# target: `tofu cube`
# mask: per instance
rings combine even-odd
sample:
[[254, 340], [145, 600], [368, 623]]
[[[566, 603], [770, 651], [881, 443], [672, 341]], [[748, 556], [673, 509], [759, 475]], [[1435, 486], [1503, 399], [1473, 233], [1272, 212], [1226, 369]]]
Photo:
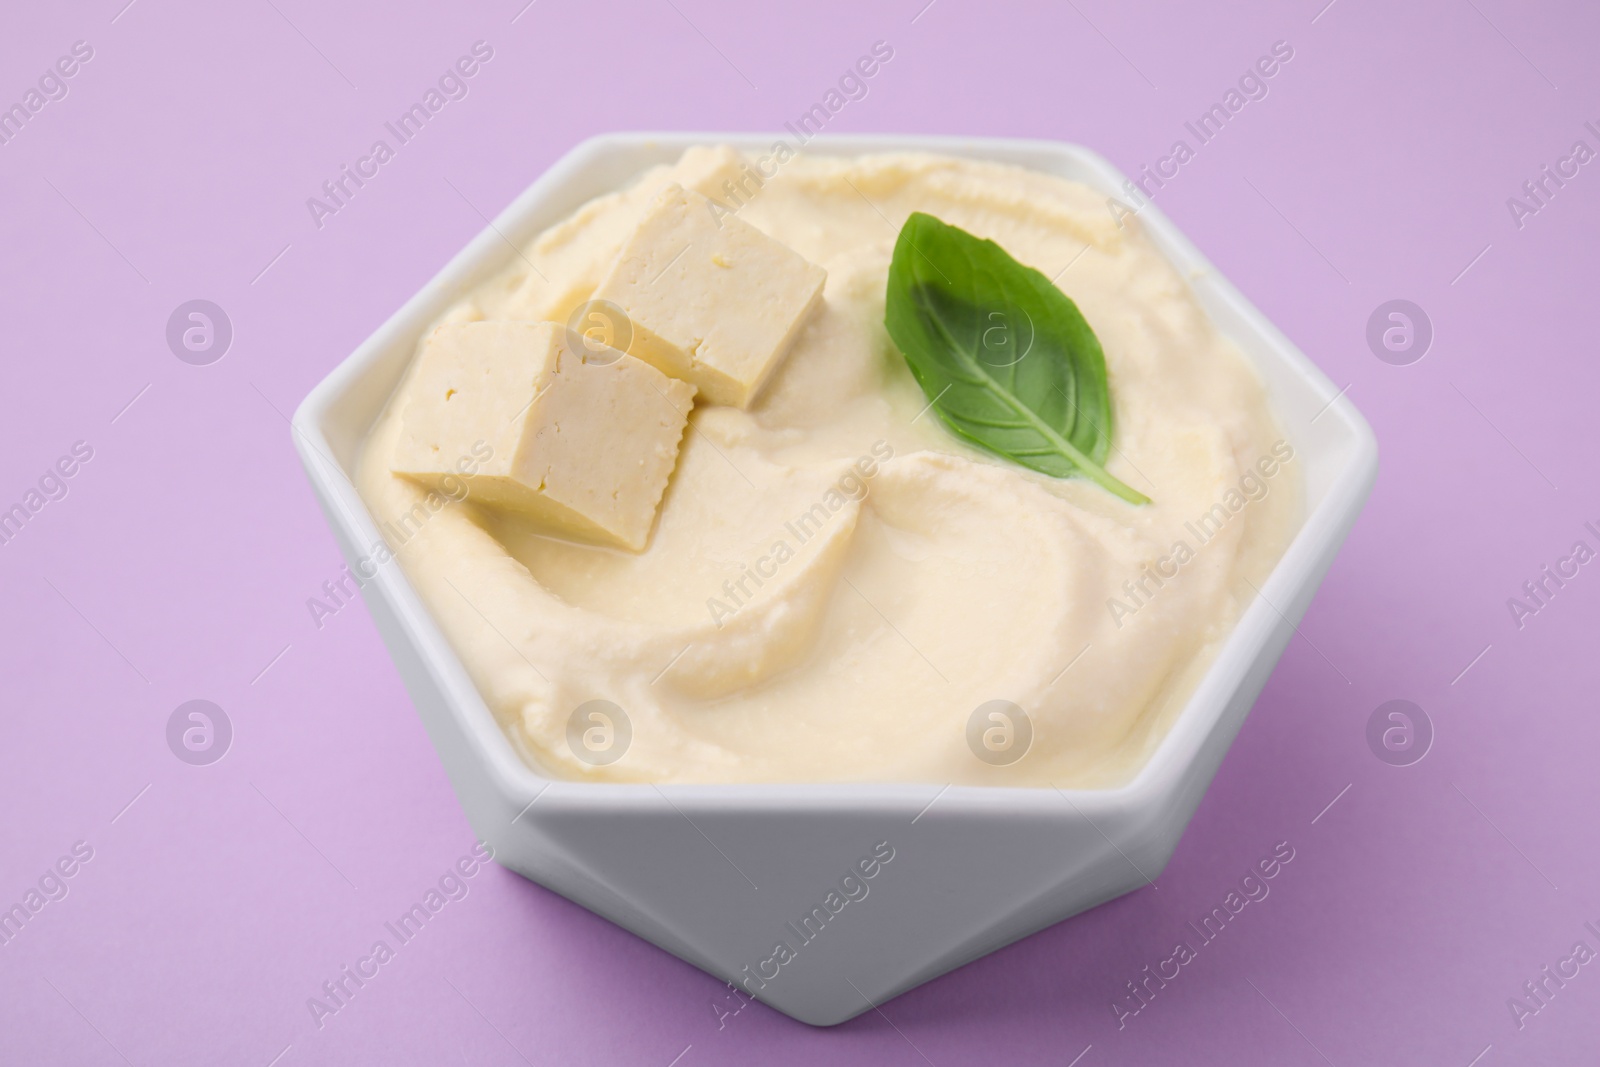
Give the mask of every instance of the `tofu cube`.
[[[499, 318], [566, 322], [577, 308], [589, 301], [643, 214], [652, 203], [659, 188], [646, 188], [644, 178], [639, 185], [617, 194], [615, 204], [608, 198], [591, 202], [570, 219], [541, 235], [531, 251], [530, 269]], [[761, 178], [738, 151], [724, 146], [690, 146], [674, 166], [660, 168], [663, 175], [660, 186], [675, 182], [715, 200], [734, 195], [748, 200], [760, 189]]]
[[482, 321], [439, 326], [425, 344], [404, 401], [401, 429], [390, 470], [431, 488], [458, 489], [464, 480], [470, 501], [525, 514], [543, 533], [643, 550], [676, 459], [696, 389], [612, 348], [588, 351], [557, 323]]
[[670, 171], [668, 180], [714, 200], [725, 200], [731, 191], [743, 198], [749, 198], [759, 191], [762, 178], [750, 176], [755, 173], [741, 153], [727, 145], [707, 146], [696, 145], [687, 149]]
[[703, 196], [674, 183], [660, 192], [593, 296], [617, 304], [632, 322], [632, 340], [628, 352], [674, 377], [696, 385], [704, 399], [746, 409], [787, 352], [820, 299], [826, 271]]

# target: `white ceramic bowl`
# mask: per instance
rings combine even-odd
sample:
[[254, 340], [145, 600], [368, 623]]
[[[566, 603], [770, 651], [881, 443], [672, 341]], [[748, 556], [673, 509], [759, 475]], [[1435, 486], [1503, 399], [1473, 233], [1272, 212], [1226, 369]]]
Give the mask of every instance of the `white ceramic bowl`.
[[[493, 847], [500, 862], [720, 978], [740, 982], [766, 1003], [808, 1024], [831, 1025], [1030, 933], [1145, 884], [1159, 874], [1364, 502], [1377, 472], [1376, 442], [1366, 423], [1328, 379], [1223, 278], [1153, 205], [1138, 216], [1222, 331], [1237, 342], [1262, 375], [1303, 467], [1307, 511], [1301, 529], [1160, 745], [1133, 781], [1117, 789], [1082, 791], [899, 784], [622, 786], [544, 779], [519, 758], [400, 568], [385, 566], [365, 588], [367, 602], [476, 833]], [[620, 188], [650, 165], [671, 162], [691, 144], [725, 142], [762, 155], [780, 136], [743, 134], [613, 134], [586, 141], [557, 162], [308, 396], [294, 417], [295, 442], [343, 551], [352, 562], [371, 553], [381, 535], [351, 480], [363, 438], [400, 380], [423, 328], [468, 290], [500, 269], [519, 246], [596, 195]], [[821, 137], [804, 146], [815, 155], [924, 150], [1018, 164], [1123, 196], [1124, 177], [1101, 157], [1080, 147], [1047, 142], [906, 136]], [[798, 925], [878, 842], [887, 842], [895, 856], [808, 942], [797, 936]], [[780, 940], [795, 951], [771, 981], [758, 976]]]

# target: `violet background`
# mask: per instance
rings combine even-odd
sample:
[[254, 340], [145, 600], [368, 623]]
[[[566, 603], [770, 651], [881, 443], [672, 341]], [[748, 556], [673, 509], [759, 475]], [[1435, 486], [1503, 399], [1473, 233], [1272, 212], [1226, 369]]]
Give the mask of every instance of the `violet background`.
[[[1489, 0], [1179, 3], [976, 4], [966, 0], [770, 5], [483, 0], [454, 4], [75, 0], [9, 6], [0, 35], [0, 101], [9, 104], [80, 38], [96, 56], [0, 154], [0, 505], [10, 506], [79, 439], [95, 456], [0, 555], [0, 903], [10, 904], [80, 838], [95, 856], [0, 954], [0, 1062], [8, 1064], [398, 1064], [1073, 1063], [1484, 1064], [1571, 1062], [1600, 1043], [1600, 966], [1587, 966], [1520, 1032], [1505, 1002], [1600, 923], [1596, 760], [1600, 567], [1590, 565], [1519, 631], [1505, 601], [1600, 521], [1593, 313], [1600, 227], [1600, 164], [1591, 164], [1519, 230], [1504, 202], [1600, 120], [1600, 9], [1574, 2]], [[320, 1030], [304, 1004], [470, 846], [473, 838], [364, 608], [352, 606], [315, 628], [305, 603], [343, 563], [292, 451], [284, 414], [516, 194], [583, 137], [617, 129], [774, 129], [811, 106], [878, 39], [896, 54], [828, 129], [999, 135], [1079, 141], [1131, 172], [1153, 161], [1275, 41], [1288, 40], [1295, 58], [1157, 197], [1162, 208], [1349, 396], [1376, 428], [1384, 465], [1371, 501], [1156, 888], [1142, 890], [982, 959], [835, 1030], [812, 1030], [757, 1004], [718, 1024], [723, 984], [541, 888], [493, 867]], [[304, 203], [479, 38], [495, 58], [345, 209], [316, 229]], [[1119, 1031], [1108, 1004], [1256, 861], [1287, 839], [1297, 858], [1151, 1005]], [[1363, 339], [1371, 310], [1397, 296], [1426, 308], [1437, 335], [1425, 359], [1401, 368], [1378, 361]], [[1367, 749], [1367, 716], [1395, 697], [1421, 704], [1438, 735], [1425, 760], [1396, 769]], [[166, 348], [167, 316], [193, 297], [225, 307], [236, 337], [220, 363], [190, 367]], [[222, 705], [236, 734], [222, 762], [193, 768], [167, 750], [167, 716], [195, 697]]]

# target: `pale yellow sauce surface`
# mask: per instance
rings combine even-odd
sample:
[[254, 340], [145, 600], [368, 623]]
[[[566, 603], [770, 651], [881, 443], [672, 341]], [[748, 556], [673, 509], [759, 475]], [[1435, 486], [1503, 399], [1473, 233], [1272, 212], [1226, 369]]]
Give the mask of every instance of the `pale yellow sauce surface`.
[[[425, 514], [396, 554], [507, 731], [537, 769], [565, 778], [666, 782], [859, 781], [1095, 786], [1124, 782], [1140, 765], [1285, 547], [1300, 518], [1299, 471], [1253, 369], [1217, 331], [1132, 218], [1119, 228], [1099, 193], [1025, 170], [924, 155], [799, 159], [790, 160], [737, 215], [826, 269], [825, 302], [750, 410], [697, 405], [649, 547], [640, 555], [539, 537], [514, 517], [435, 498], [386, 469], [398, 423], [393, 404], [372, 431], [358, 485], [379, 523]], [[1106, 350], [1117, 431], [1107, 469], [1154, 501], [1133, 507], [1083, 479], [1054, 480], [964, 446], [935, 417], [882, 327], [886, 275], [899, 225], [917, 209], [996, 242], [1076, 300]], [[674, 171], [658, 167], [625, 192], [598, 199], [544, 235], [450, 317], [564, 319], [589, 294], [655, 190], [705, 168], [705, 153], [693, 153]], [[968, 746], [968, 722], [975, 709], [996, 699], [1024, 708], [1035, 735], [1026, 756], [1006, 767], [983, 763]], [[622, 758], [601, 766], [574, 757], [567, 735], [573, 709], [600, 698], [624, 709], [633, 735]]]

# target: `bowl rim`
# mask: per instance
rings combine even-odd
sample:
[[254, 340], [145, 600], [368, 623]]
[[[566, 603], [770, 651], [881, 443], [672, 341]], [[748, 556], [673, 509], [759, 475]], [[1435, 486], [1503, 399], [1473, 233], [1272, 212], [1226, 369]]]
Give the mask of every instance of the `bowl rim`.
[[[583, 782], [543, 775], [522, 759], [400, 566], [382, 566], [362, 588], [384, 598], [441, 692], [449, 713], [499, 795], [526, 811], [537, 802], [548, 808], [660, 812], [660, 800], [669, 795], [675, 806], [699, 812], [849, 812], [867, 815], [925, 811], [937, 802], [946, 814], [1064, 816], [1153, 812], [1161, 798], [1178, 787], [1247, 675], [1284, 623], [1298, 629], [1279, 608], [1311, 583], [1360, 510], [1377, 472], [1377, 443], [1369, 425], [1349, 399], [1206, 258], [1152, 201], [1136, 212], [1162, 252], [1186, 280], [1203, 271], [1215, 297], [1227, 303], [1269, 341], [1273, 355], [1320, 394], [1333, 397], [1325, 411], [1348, 436], [1347, 458], [1318, 504], [1304, 513], [1300, 527], [1137, 772], [1125, 783], [1105, 788], [967, 785], [908, 782], [649, 783]], [[791, 141], [788, 133], [635, 131], [597, 134], [580, 142], [549, 167], [308, 393], [291, 420], [292, 440], [330, 516], [344, 538], [366, 546], [386, 543], [346, 469], [336, 460], [326, 427], [339, 402], [396, 343], [414, 340], [416, 329], [459, 295], [468, 277], [515, 254], [501, 231], [519, 230], [521, 218], [601, 159], [725, 142], [746, 151]], [[1076, 144], [1051, 140], [910, 134], [819, 134], [802, 142], [805, 150], [822, 156], [925, 151], [1029, 166], [1024, 160], [1068, 161], [1093, 173], [1100, 191], [1129, 189], [1132, 181], [1098, 153]]]

